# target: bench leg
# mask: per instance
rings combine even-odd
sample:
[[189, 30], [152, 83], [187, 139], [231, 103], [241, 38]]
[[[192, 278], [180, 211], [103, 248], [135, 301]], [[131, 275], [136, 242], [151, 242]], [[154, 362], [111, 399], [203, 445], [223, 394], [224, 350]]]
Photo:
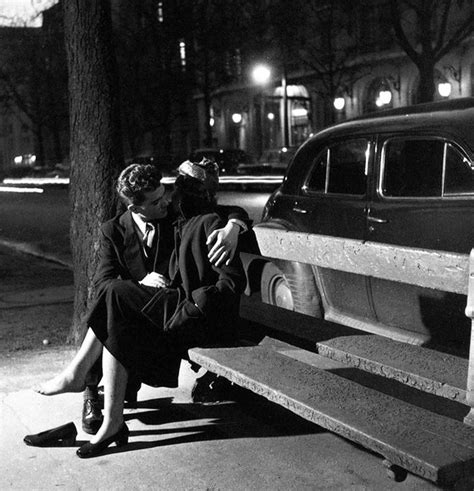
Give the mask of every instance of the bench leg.
[[471, 327], [470, 346], [469, 362], [468, 373], [467, 385], [466, 400], [467, 405], [470, 407], [470, 411], [464, 419], [464, 423], [470, 426], [474, 426], [474, 320], [473, 318]]
[[403, 468], [393, 463], [386, 459], [384, 459], [383, 462], [384, 467], [386, 467], [386, 471], [389, 478], [392, 479], [396, 482], [401, 482], [405, 480], [407, 476], [408, 472]]

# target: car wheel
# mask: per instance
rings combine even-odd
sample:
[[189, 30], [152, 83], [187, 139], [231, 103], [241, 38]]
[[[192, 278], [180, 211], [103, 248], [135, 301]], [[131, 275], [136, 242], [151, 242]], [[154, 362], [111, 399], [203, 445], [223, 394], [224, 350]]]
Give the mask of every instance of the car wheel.
[[278, 266], [270, 262], [263, 267], [261, 279], [261, 294], [262, 302], [302, 313], [319, 318], [323, 318], [323, 312], [321, 298], [315, 282], [311, 267], [307, 265], [300, 263], [281, 262]]

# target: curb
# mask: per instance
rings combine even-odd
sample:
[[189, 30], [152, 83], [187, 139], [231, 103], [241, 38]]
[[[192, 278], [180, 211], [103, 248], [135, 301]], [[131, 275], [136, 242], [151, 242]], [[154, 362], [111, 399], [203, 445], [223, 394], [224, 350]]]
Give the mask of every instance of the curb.
[[62, 260], [56, 256], [51, 254], [45, 253], [36, 248], [29, 243], [13, 241], [12, 240], [0, 239], [0, 245], [14, 250], [18, 252], [40, 258], [60, 265], [72, 270], [73, 268], [72, 262]]

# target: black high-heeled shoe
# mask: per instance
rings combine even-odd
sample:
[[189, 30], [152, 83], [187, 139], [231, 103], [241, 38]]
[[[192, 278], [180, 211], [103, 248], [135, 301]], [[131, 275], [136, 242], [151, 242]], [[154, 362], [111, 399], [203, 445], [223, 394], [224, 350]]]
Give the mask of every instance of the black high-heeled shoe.
[[77, 430], [73, 422], [61, 425], [61, 426], [35, 434], [25, 436], [23, 440], [27, 445], [32, 446], [44, 447], [49, 446], [72, 446], [76, 442]]
[[122, 446], [128, 443], [129, 434], [129, 430], [126, 424], [124, 422], [120, 429], [113, 435], [95, 444], [89, 442], [77, 449], [76, 454], [81, 458], [89, 458], [94, 457], [99, 455], [113, 442], [115, 442], [117, 447]]

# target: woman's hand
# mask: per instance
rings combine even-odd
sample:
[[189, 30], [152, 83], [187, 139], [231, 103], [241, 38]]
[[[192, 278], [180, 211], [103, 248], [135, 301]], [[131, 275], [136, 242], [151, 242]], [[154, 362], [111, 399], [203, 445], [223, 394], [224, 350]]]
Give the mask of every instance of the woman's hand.
[[217, 229], [208, 236], [206, 243], [208, 245], [215, 241], [215, 242], [208, 254], [209, 261], [215, 266], [218, 267], [224, 264], [229, 265], [236, 252], [240, 230], [240, 226], [235, 223], [229, 221], [224, 228]]
[[163, 275], [155, 272], [151, 272], [146, 275], [139, 283], [140, 284], [146, 286], [157, 288], [161, 288], [169, 286], [170, 280]]

